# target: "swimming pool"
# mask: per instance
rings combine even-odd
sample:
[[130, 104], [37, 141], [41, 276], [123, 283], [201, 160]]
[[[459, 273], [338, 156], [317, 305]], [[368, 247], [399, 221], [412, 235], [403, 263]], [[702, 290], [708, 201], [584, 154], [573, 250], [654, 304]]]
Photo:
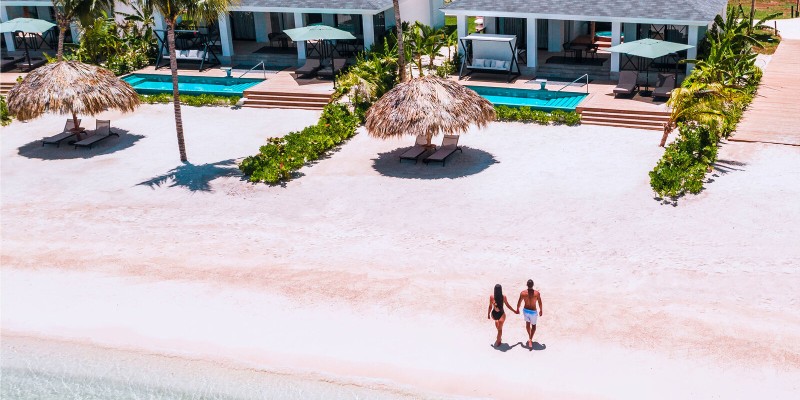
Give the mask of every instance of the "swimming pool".
[[525, 106], [538, 110], [549, 111], [557, 110], [570, 111], [574, 111], [579, 103], [588, 95], [586, 93], [564, 92], [545, 90], [539, 90], [508, 88], [479, 86], [466, 86], [496, 105], [514, 106], [518, 107]]
[[[595, 31], [595, 36], [598, 37], [607, 38], [611, 38], [612, 36], [612, 32], [610, 31], [597, 31], [596, 33]], [[624, 38], [624, 33], [621, 33], [620, 35], [623, 40]]]
[[[207, 77], [191, 76], [178, 76], [179, 93], [191, 95], [209, 94], [225, 96], [242, 96], [245, 90], [255, 85], [264, 81], [263, 79], [245, 78]], [[172, 79], [171, 75], [142, 74], [132, 74], [121, 78], [131, 85], [138, 93], [144, 94], [172, 93]]]

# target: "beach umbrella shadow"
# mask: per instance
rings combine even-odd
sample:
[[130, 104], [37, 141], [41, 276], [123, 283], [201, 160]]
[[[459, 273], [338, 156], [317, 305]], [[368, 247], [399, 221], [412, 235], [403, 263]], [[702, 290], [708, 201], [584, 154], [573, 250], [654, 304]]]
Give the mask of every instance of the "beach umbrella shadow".
[[218, 178], [236, 176], [244, 178], [236, 163], [232, 158], [214, 163], [196, 165], [187, 162], [171, 170], [164, 174], [156, 176], [137, 185], [148, 186], [154, 189], [161, 186], [174, 187], [180, 187], [189, 190], [193, 192], [197, 191], [210, 192], [211, 188], [210, 182]]
[[99, 142], [91, 148], [75, 148], [66, 142], [57, 147], [53, 145], [42, 145], [42, 140], [37, 140], [28, 143], [18, 148], [18, 154], [26, 158], [47, 160], [87, 159], [99, 156], [118, 152], [134, 146], [140, 140], [146, 136], [129, 133], [126, 129], [112, 128], [112, 131], [119, 134], [119, 137], [113, 136]]
[[494, 164], [499, 163], [492, 154], [482, 150], [463, 146], [463, 152], [456, 152], [448, 158], [444, 166], [440, 163], [425, 164], [422, 159], [417, 163], [406, 161], [400, 162], [400, 155], [407, 151], [409, 147], [401, 148], [379, 154], [373, 161], [373, 169], [384, 176], [409, 179], [452, 179], [461, 178], [482, 172]]

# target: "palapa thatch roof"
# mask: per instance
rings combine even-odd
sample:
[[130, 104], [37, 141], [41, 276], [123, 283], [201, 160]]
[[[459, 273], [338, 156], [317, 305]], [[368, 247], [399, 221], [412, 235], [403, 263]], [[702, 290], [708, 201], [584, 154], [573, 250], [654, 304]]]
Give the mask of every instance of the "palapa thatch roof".
[[433, 76], [426, 76], [401, 83], [385, 94], [369, 108], [366, 114], [366, 128], [371, 137], [386, 138], [408, 135], [425, 135], [429, 138], [440, 133], [451, 134], [465, 133], [472, 124], [483, 127], [495, 119], [495, 111], [492, 103], [471, 90], [453, 81], [443, 79]]
[[95, 115], [110, 108], [127, 112], [132, 111], [140, 104], [138, 95], [130, 85], [118, 78], [109, 70], [95, 66], [74, 61], [62, 61], [44, 65], [34, 70], [10, 90], [7, 97], [9, 112], [20, 120], [34, 119], [45, 113]]

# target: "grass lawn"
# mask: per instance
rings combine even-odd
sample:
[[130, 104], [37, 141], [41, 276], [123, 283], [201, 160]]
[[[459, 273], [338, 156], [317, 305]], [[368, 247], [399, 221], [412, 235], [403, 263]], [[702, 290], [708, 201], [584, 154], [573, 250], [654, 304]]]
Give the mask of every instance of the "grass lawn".
[[[475, 17], [469, 17], [467, 18], [468, 26], [467, 34], [474, 33], [476, 28], [475, 19]], [[455, 26], [457, 25], [457, 21], [456, 16], [446, 16], [445, 19], [445, 23], [446, 27], [448, 25]]]
[[[757, 20], [767, 16], [768, 15], [779, 12], [784, 14], [776, 18], [791, 18], [790, 14], [792, 5], [795, 5], [795, 12], [797, 12], [797, 0], [756, 0], [755, 5], [756, 10], [755, 17]], [[748, 14], [749, 12], [752, 1], [744, 0], [729, 0], [729, 5], [736, 6], [741, 5]]]

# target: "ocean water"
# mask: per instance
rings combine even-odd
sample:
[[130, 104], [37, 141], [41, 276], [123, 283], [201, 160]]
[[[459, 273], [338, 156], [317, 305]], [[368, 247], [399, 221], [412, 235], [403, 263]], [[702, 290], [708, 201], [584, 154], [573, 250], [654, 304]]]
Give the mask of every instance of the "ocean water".
[[100, 348], [93, 346], [20, 337], [3, 336], [0, 371], [0, 398], [20, 400], [65, 399], [97, 400], [114, 399], [217, 399], [221, 400], [236, 399], [364, 399], [387, 400], [433, 398], [443, 398], [414, 392], [410, 389], [400, 389], [378, 381], [350, 382], [337, 381], [329, 377], [269, 372], [229, 365], [221, 363], [120, 350]]

